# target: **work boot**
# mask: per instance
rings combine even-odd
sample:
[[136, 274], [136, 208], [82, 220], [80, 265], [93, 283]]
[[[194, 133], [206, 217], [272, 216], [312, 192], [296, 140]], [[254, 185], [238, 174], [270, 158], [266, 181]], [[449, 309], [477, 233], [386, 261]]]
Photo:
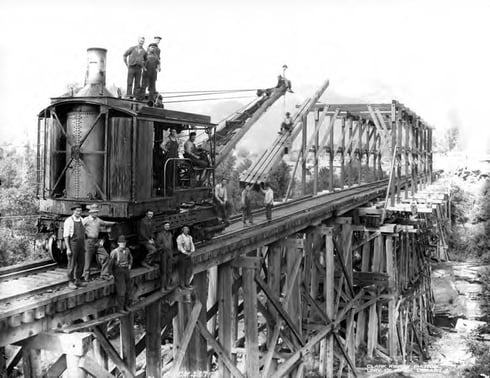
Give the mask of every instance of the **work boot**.
[[153, 266], [144, 261], [142, 263], [141, 261], [141, 266], [145, 268], [149, 269], [153, 268]]
[[75, 282], [70, 281], [68, 285], [68, 288], [73, 289], [77, 289], [78, 287]]

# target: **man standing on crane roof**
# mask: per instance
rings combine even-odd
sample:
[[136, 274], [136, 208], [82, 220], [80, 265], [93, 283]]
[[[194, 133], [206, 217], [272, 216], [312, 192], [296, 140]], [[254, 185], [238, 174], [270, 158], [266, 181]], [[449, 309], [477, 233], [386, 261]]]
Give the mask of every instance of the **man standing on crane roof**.
[[161, 70], [161, 50], [159, 47], [159, 43], [161, 42], [162, 38], [163, 37], [157, 36], [156, 37], [155, 35], [153, 44], [156, 45], [155, 50], [155, 54], [157, 55], [159, 62], [158, 68], [158, 72], [162, 71]]
[[140, 101], [142, 98], [141, 87], [141, 82], [142, 70], [144, 70], [147, 57], [147, 54], [143, 46], [145, 39], [144, 37], [138, 37], [138, 45], [130, 47], [123, 55], [124, 62], [128, 68], [127, 83], [127, 89], [126, 96], [129, 98], [135, 98]]
[[145, 68], [143, 72], [142, 85], [142, 89], [143, 95], [146, 91], [146, 88], [148, 88], [149, 94], [149, 100], [153, 104], [156, 100], [156, 85], [157, 77], [160, 65], [160, 61], [155, 49], [159, 47], [154, 43], [148, 44], [148, 49], [147, 58], [145, 62]]

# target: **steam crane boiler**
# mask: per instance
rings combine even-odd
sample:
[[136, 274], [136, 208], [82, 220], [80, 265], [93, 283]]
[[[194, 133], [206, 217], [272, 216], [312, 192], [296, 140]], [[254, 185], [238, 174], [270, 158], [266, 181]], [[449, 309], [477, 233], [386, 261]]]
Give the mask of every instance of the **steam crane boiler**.
[[[108, 240], [115, 240], [121, 233], [131, 240], [136, 236], [138, 222], [149, 208], [154, 211], [157, 229], [162, 226], [163, 220], [170, 220], [173, 229], [188, 224], [197, 239], [204, 239], [227, 226], [218, 218], [212, 199], [212, 190], [214, 183], [214, 138], [215, 124], [211, 123], [209, 116], [169, 110], [147, 103], [113, 96], [106, 88], [106, 48], [88, 48], [87, 53], [87, 67], [84, 87], [52, 99], [50, 104], [38, 114], [37, 185], [41, 216], [38, 223], [39, 230], [48, 234], [48, 249], [55, 261], [62, 261], [65, 257], [63, 241], [63, 221], [71, 214], [70, 210], [75, 203], [80, 203], [85, 207], [96, 204], [100, 210], [99, 216], [107, 220], [117, 221], [116, 225], [106, 231]], [[207, 138], [209, 168], [195, 168], [190, 160], [181, 158], [165, 159], [159, 146], [171, 129], [175, 129], [181, 138], [187, 138], [189, 133], [193, 131]]]

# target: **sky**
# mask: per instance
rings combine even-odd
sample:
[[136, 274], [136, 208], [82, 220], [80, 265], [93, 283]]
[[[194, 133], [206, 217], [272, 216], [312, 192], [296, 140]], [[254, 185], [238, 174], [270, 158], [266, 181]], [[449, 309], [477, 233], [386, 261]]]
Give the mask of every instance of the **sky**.
[[[464, 137], [465, 146], [473, 151], [482, 151], [488, 147], [490, 128], [486, 117], [490, 85], [490, 21], [490, 0], [469, 0], [459, 1], [375, 0], [227, 1], [223, 0], [135, 1], [55, 1], [3, 0], [0, 5], [0, 102], [0, 142], [22, 143], [26, 140], [35, 140], [37, 113], [49, 104], [49, 99], [65, 92], [70, 84], [84, 82], [87, 47], [103, 47], [107, 49], [107, 86], [125, 87], [126, 70], [122, 57], [124, 51], [136, 43], [139, 35], [145, 36], [148, 44], [156, 34], [162, 36], [162, 70], [157, 83], [158, 91], [169, 91], [266, 88], [274, 86], [284, 63], [288, 65], [287, 77], [292, 80], [295, 93], [277, 102], [245, 138], [242, 145], [253, 150], [264, 148], [279, 128], [277, 117], [312, 95], [326, 78], [331, 83], [321, 100], [325, 102], [390, 102], [395, 99], [408, 106], [439, 131], [458, 125]], [[211, 114], [214, 123], [251, 99], [170, 104], [166, 107]]]

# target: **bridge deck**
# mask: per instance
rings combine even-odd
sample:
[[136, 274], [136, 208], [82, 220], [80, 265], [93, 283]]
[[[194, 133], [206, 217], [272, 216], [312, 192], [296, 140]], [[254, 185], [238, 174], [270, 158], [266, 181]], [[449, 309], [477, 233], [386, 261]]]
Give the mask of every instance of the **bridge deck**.
[[[113, 298], [114, 286], [113, 281], [93, 281], [83, 288], [75, 290], [68, 289], [66, 276], [59, 269], [42, 273], [41, 277], [23, 277], [13, 281], [0, 282], [0, 292], [5, 299], [0, 298], [0, 328], [3, 332], [0, 338], [0, 346], [6, 345], [28, 336], [67, 322], [83, 313], [95, 313], [99, 310], [113, 306]], [[325, 194], [280, 205], [274, 209], [272, 222], [267, 223], [263, 214], [256, 216], [254, 226], [244, 228], [241, 221], [234, 222], [224, 233], [199, 246], [193, 258], [193, 270], [195, 274], [253, 250], [262, 245], [279, 239], [312, 225], [316, 224], [333, 215], [339, 215], [381, 195], [386, 191], [387, 181], [383, 180], [378, 182], [359, 186], [332, 193]], [[137, 268], [130, 271], [137, 295], [145, 295], [159, 288], [158, 272], [156, 268], [152, 269]], [[45, 274], [51, 274], [50, 280]]]

